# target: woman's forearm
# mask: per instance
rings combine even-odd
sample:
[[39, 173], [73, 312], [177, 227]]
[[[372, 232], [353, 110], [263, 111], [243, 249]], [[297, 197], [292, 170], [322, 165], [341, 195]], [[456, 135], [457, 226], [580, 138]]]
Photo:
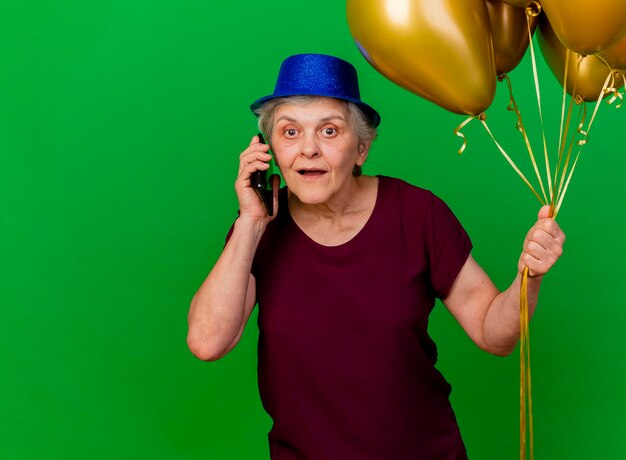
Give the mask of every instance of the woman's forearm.
[[[484, 337], [491, 353], [504, 356], [510, 354], [514, 349], [520, 337], [520, 291], [522, 275], [519, 271], [509, 288], [497, 295], [491, 303], [484, 321]], [[528, 277], [528, 296], [529, 318], [534, 313], [543, 276]]]
[[249, 292], [250, 272], [255, 252], [266, 225], [266, 223], [240, 217], [235, 223], [232, 234], [217, 262], [197, 292], [192, 300], [188, 317], [189, 328], [187, 341], [192, 352], [201, 359], [208, 360], [218, 359], [227, 351], [239, 333], [246, 319], [246, 300], [254, 302], [254, 292]]
[[529, 319], [533, 314], [536, 307], [540, 287], [543, 277], [552, 267], [562, 254], [565, 235], [556, 222], [550, 215], [551, 207], [546, 205], [539, 210], [537, 223], [527, 233], [523, 246], [523, 250], [518, 263], [518, 272], [516, 278], [508, 289], [496, 296], [490, 304], [484, 322], [484, 338], [490, 350], [495, 354], [506, 355], [511, 353], [519, 340], [520, 332], [520, 288], [524, 267], [528, 267], [529, 276], [527, 286], [527, 293], [529, 312]]

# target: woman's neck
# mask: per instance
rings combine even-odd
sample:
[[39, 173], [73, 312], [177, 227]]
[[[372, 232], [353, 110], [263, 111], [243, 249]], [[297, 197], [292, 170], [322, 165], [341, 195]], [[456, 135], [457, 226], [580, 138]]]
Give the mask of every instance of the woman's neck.
[[328, 202], [311, 204], [302, 202], [295, 194], [289, 192], [288, 196], [289, 204], [289, 208], [291, 215], [299, 219], [309, 221], [335, 221], [344, 216], [358, 213], [371, 208], [371, 196], [369, 192], [377, 185], [378, 178], [370, 176], [358, 176], [351, 179], [347, 188], [346, 186], [341, 195]]
[[312, 205], [300, 202], [295, 194], [289, 194], [289, 209], [293, 220], [300, 229], [310, 238], [317, 243], [326, 246], [335, 246], [346, 243], [356, 236], [365, 226], [373, 212], [376, 204], [379, 189], [378, 184], [379, 179], [375, 177], [360, 176], [356, 181], [349, 200], [342, 202], [325, 203]]

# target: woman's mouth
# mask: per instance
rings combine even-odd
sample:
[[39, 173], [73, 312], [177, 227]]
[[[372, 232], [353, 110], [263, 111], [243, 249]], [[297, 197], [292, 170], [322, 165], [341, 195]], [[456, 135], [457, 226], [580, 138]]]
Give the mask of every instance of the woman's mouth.
[[301, 169], [297, 171], [301, 176], [302, 176], [309, 179], [314, 179], [320, 177], [326, 173], [326, 171], [319, 169]]

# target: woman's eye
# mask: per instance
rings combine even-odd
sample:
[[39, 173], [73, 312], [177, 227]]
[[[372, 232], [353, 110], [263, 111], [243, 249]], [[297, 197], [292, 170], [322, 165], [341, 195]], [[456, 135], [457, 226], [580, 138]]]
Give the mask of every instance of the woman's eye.
[[324, 134], [327, 136], [332, 136], [336, 133], [336, 129], [334, 128], [324, 128]]
[[294, 129], [287, 129], [285, 132], [286, 136], [289, 137], [294, 137], [297, 133], [298, 132]]

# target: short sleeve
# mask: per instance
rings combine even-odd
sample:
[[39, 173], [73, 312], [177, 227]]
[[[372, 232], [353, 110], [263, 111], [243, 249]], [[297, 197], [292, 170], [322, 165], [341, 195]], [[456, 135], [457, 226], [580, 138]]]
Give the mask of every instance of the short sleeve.
[[430, 280], [436, 296], [441, 299], [445, 298], [470, 254], [472, 247], [471, 241], [467, 233], [459, 221], [447, 205], [440, 199], [431, 193], [430, 216], [427, 232], [427, 247], [430, 269]]

